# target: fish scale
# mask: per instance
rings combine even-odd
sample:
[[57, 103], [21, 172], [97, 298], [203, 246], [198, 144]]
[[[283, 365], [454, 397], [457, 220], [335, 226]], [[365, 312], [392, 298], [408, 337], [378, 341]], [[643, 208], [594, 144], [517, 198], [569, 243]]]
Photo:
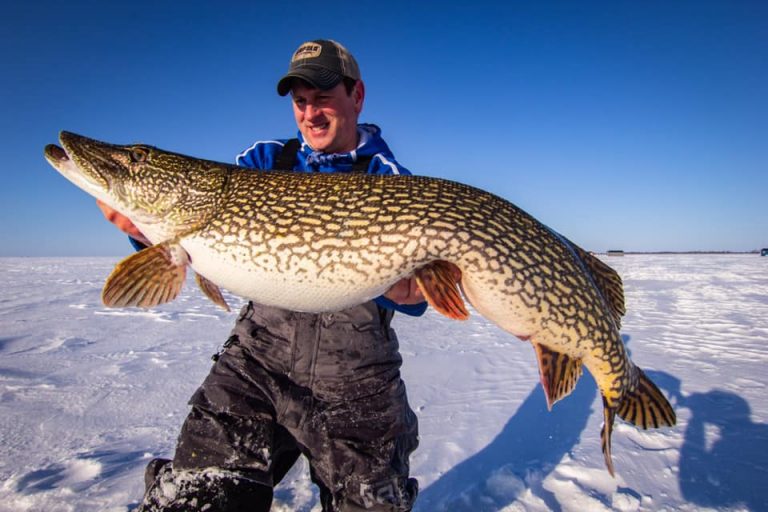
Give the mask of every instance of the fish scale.
[[450, 318], [465, 319], [469, 315], [461, 295], [482, 315], [534, 347], [548, 407], [571, 393], [585, 365], [597, 382], [604, 403], [603, 448], [607, 467], [613, 475], [610, 441], [615, 414], [641, 428], [675, 425], [675, 413], [659, 389], [630, 361], [619, 332], [624, 303], [621, 279], [611, 268], [501, 197], [464, 184], [431, 177], [280, 172], [260, 172], [172, 153], [142, 145], [112, 145], [63, 131], [59, 138], [64, 149], [51, 145], [46, 148], [47, 161], [74, 183], [130, 218], [154, 245], [120, 262], [105, 283], [103, 298], [106, 305], [152, 307], [175, 297], [183, 285], [186, 266], [194, 268], [201, 289], [216, 303], [226, 308], [219, 286], [255, 302], [293, 310], [315, 312], [341, 310], [381, 295], [401, 278], [413, 276], [430, 304]]

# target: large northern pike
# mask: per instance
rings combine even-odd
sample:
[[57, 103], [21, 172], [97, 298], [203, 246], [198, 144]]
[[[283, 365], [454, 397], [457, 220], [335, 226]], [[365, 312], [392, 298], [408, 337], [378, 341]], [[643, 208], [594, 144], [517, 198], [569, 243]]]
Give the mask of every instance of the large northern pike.
[[447, 180], [426, 177], [279, 172], [261, 172], [163, 151], [146, 145], [112, 145], [62, 131], [59, 146], [47, 145], [45, 155], [50, 164], [76, 185], [128, 217], [154, 245], [126, 258], [116, 266], [102, 290], [105, 305], [151, 307], [174, 299], [184, 283], [187, 265], [195, 269], [201, 289], [216, 303], [227, 308], [218, 286], [259, 303], [305, 312], [337, 311], [379, 296], [401, 278], [414, 275], [429, 304], [451, 318], [466, 319], [468, 314], [456, 283], [459, 268], [461, 292], [480, 314], [534, 346], [548, 407], [572, 391], [585, 365], [595, 378], [604, 402], [604, 420], [601, 435], [607, 469], [613, 474], [610, 443], [615, 414], [641, 428], [672, 426], [676, 421], [674, 410], [657, 387], [630, 360], [618, 330], [625, 310], [621, 278], [611, 268], [505, 200], [487, 192]]

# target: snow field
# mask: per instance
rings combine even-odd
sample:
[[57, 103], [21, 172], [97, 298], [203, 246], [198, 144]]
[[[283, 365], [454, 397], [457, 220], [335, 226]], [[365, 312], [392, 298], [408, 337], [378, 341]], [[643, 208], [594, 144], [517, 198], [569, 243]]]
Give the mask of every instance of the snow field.
[[[467, 322], [453, 322], [430, 310], [423, 318], [396, 317], [410, 402], [420, 421], [421, 445], [412, 458], [412, 472], [422, 488], [415, 512], [450, 511], [768, 510], [768, 426], [768, 400], [765, 395], [768, 330], [768, 259], [752, 255], [632, 255], [606, 259], [624, 278], [627, 310], [622, 333], [635, 363], [644, 369], [677, 407], [677, 428], [644, 432], [618, 421], [612, 441], [617, 478], [608, 476], [600, 449], [601, 404], [593, 380], [586, 372], [573, 394], [547, 411], [532, 349], [475, 314]], [[144, 464], [153, 457], [170, 456], [187, 409], [186, 401], [207, 374], [211, 356], [225, 340], [237, 316], [212, 306], [190, 281], [176, 302], [149, 310], [110, 310], [100, 305], [99, 290], [117, 258], [3, 258], [0, 267], [0, 511], [127, 511], [142, 497]], [[277, 489], [275, 511], [318, 511], [317, 496], [302, 460]], [[236, 309], [241, 300], [229, 295], [227, 299]]]

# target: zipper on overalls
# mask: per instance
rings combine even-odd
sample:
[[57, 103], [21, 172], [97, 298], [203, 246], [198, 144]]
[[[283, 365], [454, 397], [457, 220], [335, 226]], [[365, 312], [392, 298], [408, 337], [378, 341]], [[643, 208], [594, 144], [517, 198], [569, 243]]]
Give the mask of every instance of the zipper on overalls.
[[316, 335], [313, 341], [312, 353], [310, 362], [308, 386], [311, 390], [313, 386], [316, 375], [316, 367], [318, 358], [320, 343], [322, 342], [323, 332], [325, 328], [325, 321], [327, 316], [329, 322], [333, 321], [333, 313], [324, 313], [317, 315], [316, 320], [318, 323], [315, 330]]

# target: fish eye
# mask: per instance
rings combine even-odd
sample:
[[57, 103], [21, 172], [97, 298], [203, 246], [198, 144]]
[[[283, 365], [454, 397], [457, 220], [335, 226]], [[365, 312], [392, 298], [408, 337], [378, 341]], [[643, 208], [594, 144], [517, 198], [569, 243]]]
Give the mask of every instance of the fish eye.
[[149, 151], [145, 148], [139, 147], [135, 147], [131, 149], [130, 154], [131, 160], [135, 163], [142, 163], [146, 161], [149, 155]]

